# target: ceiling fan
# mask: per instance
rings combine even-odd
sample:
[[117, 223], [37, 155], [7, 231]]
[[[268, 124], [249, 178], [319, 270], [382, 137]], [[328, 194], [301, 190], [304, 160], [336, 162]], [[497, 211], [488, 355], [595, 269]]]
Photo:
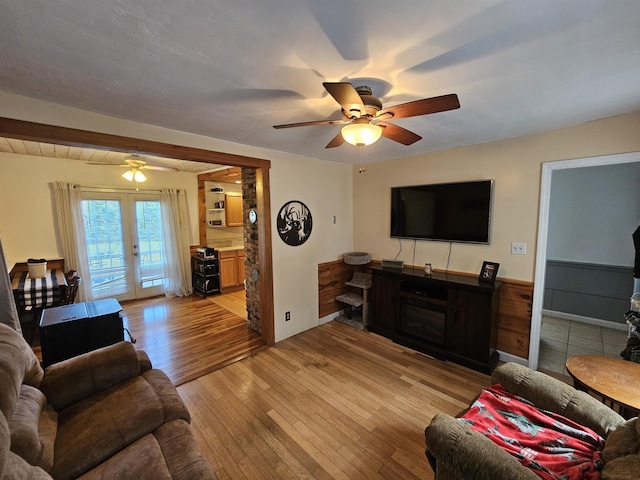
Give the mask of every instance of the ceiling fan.
[[[143, 174], [142, 170], [176, 171], [178, 171], [176, 168], [153, 165], [147, 165], [147, 162], [137, 155], [132, 155], [125, 158], [123, 164], [112, 165], [114, 166], [123, 167], [128, 169], [122, 174], [122, 177], [129, 181], [135, 181], [136, 185], [147, 180], [146, 176]], [[104, 165], [106, 164], [95, 162], [88, 162], [89, 165]]]
[[460, 108], [460, 103], [456, 94], [451, 94], [423, 99], [400, 104], [395, 106], [383, 109], [381, 100], [372, 95], [372, 89], [367, 86], [359, 86], [354, 88], [352, 84], [347, 82], [324, 82], [323, 86], [342, 108], [342, 118], [277, 125], [273, 127], [277, 129], [327, 124], [334, 125], [345, 125], [340, 132], [324, 148], [331, 148], [340, 146], [346, 141], [357, 146], [364, 146], [374, 143], [382, 136], [405, 145], [410, 145], [421, 139], [422, 137], [406, 129], [387, 122], [387, 120], [425, 115]]

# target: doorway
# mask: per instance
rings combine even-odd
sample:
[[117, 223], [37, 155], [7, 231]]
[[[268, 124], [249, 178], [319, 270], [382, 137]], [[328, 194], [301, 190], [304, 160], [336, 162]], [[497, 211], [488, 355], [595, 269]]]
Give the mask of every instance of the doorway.
[[122, 300], [140, 299], [162, 294], [163, 288], [166, 257], [164, 250], [163, 232], [160, 199], [158, 194], [100, 193], [86, 192], [82, 201], [82, 209], [85, 231], [85, 238], [88, 255], [92, 294], [95, 299], [110, 297]]
[[640, 162], [640, 153], [635, 153], [614, 155], [579, 159], [546, 163], [542, 164], [542, 171], [538, 231], [532, 312], [529, 357], [529, 368], [538, 369], [544, 293], [547, 263], [549, 227], [551, 204], [551, 184], [554, 171], [576, 168], [589, 167], [627, 163]]
[[83, 146], [129, 153], [140, 153], [218, 165], [227, 165], [254, 168], [256, 173], [255, 180], [256, 199], [255, 206], [257, 217], [256, 227], [258, 247], [257, 256], [257, 270], [260, 274], [258, 288], [261, 301], [259, 308], [262, 337], [267, 345], [275, 344], [271, 230], [270, 179], [270, 161], [263, 159], [187, 146], [171, 144], [111, 134], [106, 134], [71, 128], [23, 121], [0, 116], [0, 136], [76, 147]]

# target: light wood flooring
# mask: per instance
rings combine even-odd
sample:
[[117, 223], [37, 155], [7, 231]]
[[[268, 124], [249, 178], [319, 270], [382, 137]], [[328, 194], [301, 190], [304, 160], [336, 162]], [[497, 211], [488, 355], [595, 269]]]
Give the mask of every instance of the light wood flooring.
[[[245, 294], [244, 290], [231, 293], [203, 298], [198, 296], [167, 298], [163, 296], [132, 301], [122, 302], [123, 323], [136, 340], [135, 347], [144, 350], [149, 356], [154, 367], [162, 369], [176, 386], [259, 351], [265, 347], [261, 336], [247, 327]], [[41, 362], [42, 358], [38, 334], [30, 314], [25, 314], [29, 323], [23, 326], [25, 337]], [[130, 339], [125, 331], [125, 341]]]
[[165, 296], [122, 303], [124, 325], [136, 340], [136, 348], [144, 350], [149, 356], [154, 367], [161, 369], [166, 373], [175, 385], [179, 385], [265, 348], [261, 335], [247, 327], [246, 310], [243, 290], [235, 293], [203, 298], [197, 295], [167, 299]]
[[213, 466], [220, 479], [432, 479], [433, 475], [425, 456], [424, 429], [435, 414], [441, 411], [456, 416], [489, 382], [488, 376], [451, 363], [436, 360], [396, 344], [383, 337], [336, 322], [325, 324], [265, 348], [259, 335], [248, 330], [244, 318], [244, 291], [235, 294], [201, 298], [197, 296], [169, 299], [162, 297], [123, 303], [124, 323], [137, 340], [136, 347], [147, 351], [155, 367], [165, 371], [176, 385], [192, 416], [192, 430], [203, 453]]
[[221, 479], [432, 479], [433, 475], [425, 456], [424, 429], [437, 411], [455, 415], [465, 408], [489, 381], [488, 376], [451, 363], [436, 360], [395, 344], [385, 338], [335, 322], [331, 322], [280, 342], [261, 352], [184, 384], [178, 388], [192, 415], [192, 429], [203, 452]]

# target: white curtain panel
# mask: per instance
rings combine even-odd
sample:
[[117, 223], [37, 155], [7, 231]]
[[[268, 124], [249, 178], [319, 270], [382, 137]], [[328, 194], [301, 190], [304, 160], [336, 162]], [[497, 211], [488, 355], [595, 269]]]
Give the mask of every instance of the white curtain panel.
[[170, 297], [177, 296], [189, 296], [193, 291], [191, 277], [190, 252], [190, 229], [186, 194], [183, 190], [173, 189], [161, 189], [161, 203], [165, 253], [166, 257], [164, 291], [166, 296]]
[[63, 182], [54, 182], [53, 187], [55, 203], [57, 224], [67, 271], [72, 269], [77, 271], [79, 276], [83, 279], [78, 294], [80, 301], [92, 301], [93, 297], [87, 251], [86, 246], [84, 226], [81, 203], [81, 189], [79, 185]]

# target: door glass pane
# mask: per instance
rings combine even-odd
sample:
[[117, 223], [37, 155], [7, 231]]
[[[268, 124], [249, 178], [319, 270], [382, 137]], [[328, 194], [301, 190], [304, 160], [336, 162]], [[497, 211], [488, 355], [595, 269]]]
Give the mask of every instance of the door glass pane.
[[91, 280], [91, 286], [95, 298], [101, 298], [120, 295], [128, 293], [126, 277], [126, 264], [124, 253], [121, 206], [119, 200], [82, 200], [82, 206]]
[[142, 288], [148, 288], [162, 285], [164, 280], [164, 258], [163, 239], [160, 201], [135, 201], [137, 235], [138, 243], [137, 251], [139, 261], [140, 277], [139, 281]]

